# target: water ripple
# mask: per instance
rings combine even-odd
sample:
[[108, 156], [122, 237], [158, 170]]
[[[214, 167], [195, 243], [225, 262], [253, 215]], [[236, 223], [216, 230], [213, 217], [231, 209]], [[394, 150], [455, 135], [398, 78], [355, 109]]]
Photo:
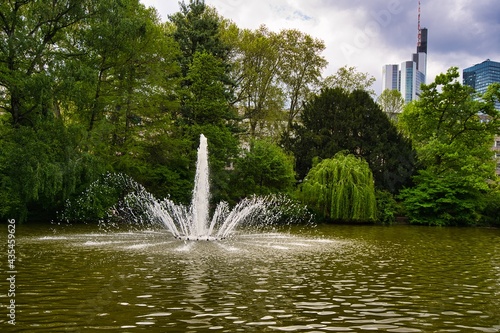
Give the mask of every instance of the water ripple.
[[[78, 232], [47, 235], [20, 236], [18, 251], [20, 272], [18, 301], [21, 305], [17, 314], [25, 321], [26, 329], [20, 328], [20, 332], [55, 332], [84, 326], [94, 330], [206, 332], [210, 330], [223, 332], [268, 331], [297, 332], [348, 332], [377, 331], [411, 333], [416, 332], [500, 332], [498, 313], [500, 306], [500, 250], [497, 245], [500, 233], [493, 230], [449, 230], [418, 228], [335, 227], [328, 237], [319, 238], [281, 234], [243, 234], [222, 242], [184, 242], [171, 239], [168, 234], [159, 232], [106, 233]], [[4, 292], [0, 298], [7, 299]]]

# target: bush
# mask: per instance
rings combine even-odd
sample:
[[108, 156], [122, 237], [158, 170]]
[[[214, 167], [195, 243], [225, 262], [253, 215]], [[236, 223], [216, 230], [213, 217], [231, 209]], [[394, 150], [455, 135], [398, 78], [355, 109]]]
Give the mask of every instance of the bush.
[[253, 194], [262, 195], [274, 194], [280, 192], [286, 192], [290, 191], [295, 183], [295, 174], [293, 168], [293, 161], [292, 157], [288, 155], [278, 146], [266, 140], [253, 140], [250, 145], [250, 149], [247, 151], [236, 161], [233, 175], [234, 193], [236, 198], [246, 197]]
[[390, 192], [386, 191], [376, 191], [377, 209], [377, 222], [384, 224], [393, 224], [398, 216], [403, 216], [403, 209], [400, 203], [397, 202], [394, 197]]
[[411, 223], [417, 224], [441, 226], [468, 226], [475, 225], [480, 221], [481, 213], [485, 206], [485, 194], [482, 189], [474, 186], [463, 179], [448, 173], [443, 175], [437, 175], [424, 171], [420, 171], [420, 173], [415, 179], [416, 186], [410, 188], [404, 189], [399, 196], [403, 201], [404, 206]]
[[482, 212], [481, 223], [486, 225], [493, 226], [500, 226], [500, 184], [497, 184], [496, 187], [492, 187], [492, 188], [485, 196], [485, 206]]

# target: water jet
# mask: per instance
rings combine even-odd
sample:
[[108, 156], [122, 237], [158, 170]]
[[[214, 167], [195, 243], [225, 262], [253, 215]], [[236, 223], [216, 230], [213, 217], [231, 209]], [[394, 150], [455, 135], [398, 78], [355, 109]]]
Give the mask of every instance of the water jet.
[[245, 223], [249, 224], [257, 221], [261, 224], [269, 224], [278, 219], [281, 214], [269, 211], [278, 204], [276, 198], [262, 197], [252, 197], [243, 199], [231, 209], [226, 202], [218, 203], [210, 219], [209, 212], [210, 190], [208, 154], [208, 145], [207, 138], [201, 133], [199, 147], [197, 153], [196, 171], [190, 207], [175, 203], [169, 199], [158, 200], [141, 186], [136, 186], [137, 190], [130, 193], [124, 198], [125, 205], [115, 210], [122, 212], [127, 212], [128, 218], [145, 220], [149, 223], [159, 224], [163, 226], [177, 239], [185, 241], [196, 241], [200, 240], [213, 241], [220, 241], [229, 237], [238, 226]]

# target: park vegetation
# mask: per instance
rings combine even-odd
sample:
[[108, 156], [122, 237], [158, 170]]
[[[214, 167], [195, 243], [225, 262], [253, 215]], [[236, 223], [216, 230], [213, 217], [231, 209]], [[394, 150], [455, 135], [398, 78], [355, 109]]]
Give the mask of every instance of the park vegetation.
[[343, 152], [338, 152], [332, 159], [325, 159], [312, 167], [300, 188], [299, 196], [301, 201], [308, 205], [319, 215], [332, 220], [362, 222], [375, 221], [377, 213], [375, 191], [373, 176], [370, 168], [367, 162], [363, 159]]
[[[126, 191], [126, 187], [110, 181], [110, 175], [123, 174], [138, 182], [158, 198], [168, 197], [178, 203], [188, 203], [191, 195], [199, 135], [203, 133], [209, 141], [212, 200], [234, 204], [244, 196], [282, 194], [306, 204], [324, 221], [392, 223], [399, 214], [405, 216], [413, 223], [431, 225], [500, 225], [500, 190], [491, 148], [494, 135], [499, 133], [499, 111], [493, 106], [500, 100], [500, 86], [493, 84], [487, 94], [478, 99], [474, 91], [458, 83], [458, 69], [454, 68], [436, 78], [436, 82], [423, 86], [420, 100], [404, 106], [396, 93], [383, 92], [376, 102], [372, 86], [374, 78], [351, 67], [342, 67], [334, 74], [323, 79], [321, 73], [328, 63], [321, 54], [325, 47], [322, 41], [295, 29], [272, 32], [265, 25], [255, 30], [241, 29], [200, 0], [181, 1], [179, 11], [162, 22], [154, 9], [145, 7], [138, 0], [72, 1], [13, 0], [0, 2], [0, 219], [14, 218], [20, 221], [55, 220], [70, 216], [72, 220], [93, 221], [104, 217], [106, 212]], [[86, 214], [68, 213], [68, 207], [79, 209]]]

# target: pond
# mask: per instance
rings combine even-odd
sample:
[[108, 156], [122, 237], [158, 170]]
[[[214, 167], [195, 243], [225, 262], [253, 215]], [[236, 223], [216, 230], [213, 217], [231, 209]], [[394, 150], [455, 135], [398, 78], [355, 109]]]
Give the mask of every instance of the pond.
[[[387, 332], [500, 332], [500, 229], [471, 229], [400, 226], [320, 226], [314, 229], [296, 228], [282, 232], [242, 233], [223, 241], [181, 241], [160, 230], [104, 231], [88, 226], [38, 226], [22, 225], [16, 231], [16, 326], [9, 325], [6, 306], [9, 302], [5, 255], [0, 297], [3, 314], [0, 319], [1, 331], [36, 332], [340, 332], [382, 331]], [[3, 253], [7, 252], [7, 229], [4, 225], [2, 235]]]

